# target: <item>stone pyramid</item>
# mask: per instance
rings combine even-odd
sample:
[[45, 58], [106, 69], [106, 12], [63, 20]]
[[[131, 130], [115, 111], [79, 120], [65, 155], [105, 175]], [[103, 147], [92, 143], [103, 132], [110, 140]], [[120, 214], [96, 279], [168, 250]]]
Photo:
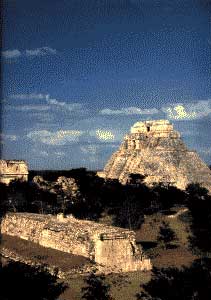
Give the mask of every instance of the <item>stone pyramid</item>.
[[160, 182], [174, 185], [181, 189], [185, 189], [188, 183], [199, 183], [210, 191], [211, 191], [211, 172], [207, 165], [204, 163], [196, 152], [188, 150], [181, 138], [179, 132], [175, 131], [172, 124], [167, 120], [157, 120], [153, 121], [137, 122], [131, 128], [131, 133], [125, 136], [123, 142], [115, 153], [111, 157], [104, 168], [103, 172], [98, 172], [98, 175], [105, 178], [117, 179], [124, 184], [127, 182], [130, 173], [146, 175], [144, 182], [149, 185]]

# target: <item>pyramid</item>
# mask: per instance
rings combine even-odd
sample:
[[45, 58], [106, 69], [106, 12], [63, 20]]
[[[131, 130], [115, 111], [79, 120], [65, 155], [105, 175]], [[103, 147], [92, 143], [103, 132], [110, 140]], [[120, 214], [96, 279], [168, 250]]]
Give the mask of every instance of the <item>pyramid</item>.
[[208, 166], [204, 163], [196, 152], [188, 150], [181, 138], [179, 132], [175, 131], [172, 124], [167, 120], [151, 120], [153, 121], [137, 122], [132, 126], [130, 134], [126, 135], [123, 142], [115, 153], [113, 153], [102, 172], [98, 172], [98, 176], [108, 179], [117, 179], [123, 184], [127, 183], [130, 174], [140, 174], [145, 176], [144, 182], [148, 185], [151, 185], [155, 183], [161, 183], [173, 185], [181, 189], [185, 189], [188, 183], [199, 183], [204, 187], [211, 191], [211, 172]]

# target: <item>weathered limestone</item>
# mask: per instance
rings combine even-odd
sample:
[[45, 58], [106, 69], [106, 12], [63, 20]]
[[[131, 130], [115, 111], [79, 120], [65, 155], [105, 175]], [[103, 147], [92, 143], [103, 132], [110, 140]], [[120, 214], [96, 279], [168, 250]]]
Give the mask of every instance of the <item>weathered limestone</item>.
[[58, 193], [58, 188], [59, 188], [63, 191], [66, 196], [74, 198], [78, 196], [79, 196], [80, 192], [79, 193], [79, 188], [77, 184], [75, 179], [70, 177], [68, 178], [64, 176], [62, 176], [58, 177], [56, 181], [52, 182], [50, 181], [44, 180], [42, 176], [35, 176], [32, 181], [34, 183], [41, 189], [44, 190], [49, 191], [56, 194]]
[[0, 160], [0, 182], [7, 184], [11, 183], [9, 182], [15, 179], [18, 179], [26, 181], [28, 180], [28, 167], [25, 161], [21, 160]]
[[111, 157], [105, 167], [103, 172], [98, 172], [98, 175], [105, 178], [118, 179], [124, 184], [127, 182], [129, 174], [134, 173], [145, 175], [145, 183], [151, 185], [151, 184], [160, 182], [167, 183], [177, 186], [178, 188], [185, 189], [188, 183], [199, 183], [210, 191], [211, 191], [211, 172], [207, 165], [203, 162], [195, 151], [189, 151], [181, 138], [179, 133], [173, 129], [173, 125], [167, 120], [158, 120], [154, 121], [136, 122], [131, 129], [131, 133], [125, 136], [124, 140], [119, 149]]
[[121, 228], [109, 226], [90, 221], [79, 220], [71, 216], [65, 218], [61, 215], [58, 215], [57, 218], [51, 215], [42, 215], [27, 213], [9, 213], [2, 219], [1, 232], [4, 234], [14, 236], [37, 243], [42, 246], [56, 249], [61, 251], [78, 255], [81, 255], [90, 259], [97, 263], [99, 270], [102, 270], [106, 272], [121, 272], [141, 270], [151, 270], [151, 265], [150, 260], [146, 258], [135, 242], [135, 232]]
[[64, 176], [61, 176], [57, 178], [56, 184], [59, 184], [66, 195], [73, 197], [73, 198], [78, 196], [79, 194], [79, 188], [77, 184], [75, 179], [70, 177], [71, 178], [68, 178]]

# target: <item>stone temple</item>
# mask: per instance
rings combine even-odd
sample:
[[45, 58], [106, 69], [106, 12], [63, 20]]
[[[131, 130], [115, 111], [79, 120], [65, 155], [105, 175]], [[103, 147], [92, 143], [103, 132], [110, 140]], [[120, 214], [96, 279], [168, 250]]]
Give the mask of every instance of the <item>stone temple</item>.
[[7, 184], [9, 184], [11, 180], [19, 179], [25, 181], [29, 180], [28, 179], [28, 167], [26, 162], [22, 160], [0, 160], [0, 182]]
[[72, 216], [65, 217], [61, 214], [56, 216], [27, 213], [7, 213], [2, 220], [1, 227], [1, 233], [27, 240], [38, 244], [41, 246], [50, 248], [69, 253], [86, 257], [95, 263], [99, 271], [108, 272], [124, 272], [141, 270], [150, 270], [152, 267], [150, 260], [144, 254], [141, 247], [136, 245], [135, 238], [135, 232], [127, 229], [110, 226], [90, 221], [76, 219]]
[[199, 183], [210, 191], [211, 191], [211, 172], [207, 165], [204, 163], [196, 152], [188, 149], [181, 138], [179, 132], [175, 131], [172, 124], [167, 120], [153, 120], [155, 121], [136, 122], [131, 128], [130, 134], [126, 135], [123, 142], [115, 153], [111, 157], [104, 168], [103, 172], [98, 172], [98, 176], [104, 177], [106, 179], [117, 179], [123, 184], [127, 183], [130, 173], [146, 175], [144, 180], [146, 184], [151, 185], [154, 183], [165, 183], [173, 185], [181, 189], [185, 189], [188, 183]]

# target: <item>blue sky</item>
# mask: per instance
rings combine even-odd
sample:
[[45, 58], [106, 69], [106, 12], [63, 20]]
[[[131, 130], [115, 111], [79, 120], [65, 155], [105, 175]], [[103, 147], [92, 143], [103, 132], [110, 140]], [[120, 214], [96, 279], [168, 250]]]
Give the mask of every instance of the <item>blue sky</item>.
[[86, 167], [90, 169], [102, 169], [110, 155], [118, 148], [123, 137], [134, 123], [142, 120], [168, 118], [181, 133], [184, 140], [191, 149], [195, 149], [206, 162], [211, 164], [211, 84], [211, 3], [207, 0], [72, 0], [46, 1], [9, 0], [4, 3], [3, 17], [4, 21], [2, 60], [3, 81], [2, 98], [3, 110], [2, 141], [3, 157], [7, 159], [27, 159], [30, 169], [68, 169], [74, 167]]

